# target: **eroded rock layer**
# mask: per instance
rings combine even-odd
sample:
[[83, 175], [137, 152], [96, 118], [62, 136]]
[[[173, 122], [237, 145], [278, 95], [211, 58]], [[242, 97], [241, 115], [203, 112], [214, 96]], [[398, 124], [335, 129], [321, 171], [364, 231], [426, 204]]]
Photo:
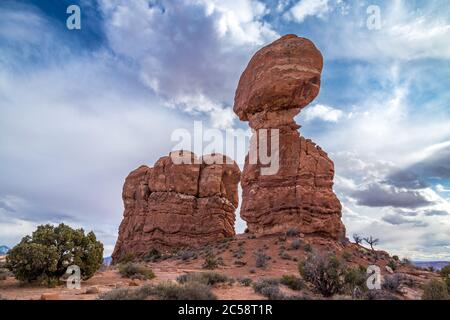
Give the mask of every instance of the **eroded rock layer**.
[[253, 139], [259, 142], [253, 146], [258, 150], [264, 141], [258, 133], [267, 128], [269, 133], [279, 131], [279, 147], [274, 149], [279, 158], [279, 169], [273, 174], [263, 174], [261, 169], [268, 166], [260, 162], [252, 163], [247, 156], [241, 182], [243, 190], [241, 212], [241, 217], [246, 220], [249, 231], [258, 234], [272, 234], [296, 228], [300, 233], [318, 235], [338, 240], [345, 239], [345, 228], [341, 220], [341, 205], [333, 190], [334, 165], [325, 152], [311, 141], [300, 136], [294, 117], [316, 97], [319, 92], [323, 59], [321, 54], [311, 41], [292, 35], [288, 35], [263, 48], [255, 54], [242, 75], [236, 92], [234, 110], [241, 120], [249, 121], [250, 127], [255, 129]]
[[225, 238], [234, 236], [235, 209], [238, 205], [238, 185], [240, 178], [240, 171], [236, 163], [222, 155], [213, 155], [205, 156], [199, 159], [191, 152], [181, 152], [160, 158], [153, 167], [142, 166], [130, 173], [126, 180], [123, 188], [124, 218], [119, 229], [119, 236], [113, 254], [113, 260], [118, 261], [125, 253], [132, 253], [138, 257], [144, 256], [153, 249], [166, 250], [176, 248], [197, 246]]

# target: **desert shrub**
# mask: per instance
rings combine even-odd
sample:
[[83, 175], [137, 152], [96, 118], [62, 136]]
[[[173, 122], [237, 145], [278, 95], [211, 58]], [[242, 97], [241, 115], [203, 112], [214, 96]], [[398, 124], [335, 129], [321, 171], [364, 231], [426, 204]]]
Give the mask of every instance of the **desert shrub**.
[[303, 278], [314, 286], [316, 290], [326, 297], [329, 297], [335, 294], [342, 292], [344, 285], [344, 280], [346, 269], [340, 260], [333, 254], [325, 255], [312, 254], [307, 257], [307, 259], [299, 264], [299, 271]]
[[154, 288], [151, 286], [147, 285], [135, 289], [127, 288], [122, 288], [114, 289], [110, 291], [100, 294], [99, 297], [100, 300], [144, 300], [148, 297], [153, 294]]
[[297, 295], [289, 296], [283, 295], [281, 298], [281, 300], [300, 300], [304, 301], [309, 300], [314, 300], [311, 297], [305, 294], [301, 294], [303, 295]]
[[178, 283], [197, 282], [202, 283], [208, 285], [214, 285], [218, 283], [232, 282], [231, 281], [233, 280], [226, 276], [227, 275], [220, 274], [216, 272], [196, 272], [192, 273], [189, 273], [181, 275], [177, 278]]
[[395, 261], [399, 261], [399, 259], [400, 261], [399, 256], [395, 255], [392, 257]]
[[211, 288], [207, 285], [202, 283], [193, 281], [184, 283], [180, 285], [169, 281], [163, 282], [155, 286], [152, 293], [162, 300], [217, 300], [216, 296], [211, 292]]
[[191, 250], [185, 250], [181, 252], [180, 256], [183, 261], [186, 261], [190, 259], [194, 259], [197, 258], [197, 253]]
[[223, 258], [224, 257], [219, 256], [216, 260], [218, 265], [223, 266], [225, 265]]
[[274, 285], [278, 286], [280, 284], [280, 280], [275, 278], [261, 278], [263, 279], [259, 279], [256, 283], [255, 281], [254, 285], [253, 285], [257, 293], [259, 290], [257, 289], [265, 286]]
[[250, 270], [249, 268], [249, 273], [252, 274], [256, 273], [256, 269], [252, 268]]
[[264, 278], [266, 279], [259, 279], [257, 282], [253, 283], [253, 288], [255, 292], [260, 294], [266, 297], [270, 300], [280, 300], [284, 297], [283, 296], [279, 288], [279, 283], [280, 283], [278, 279]]
[[302, 279], [293, 275], [283, 275], [280, 281], [280, 283], [288, 287], [293, 290], [298, 291], [302, 290], [304, 287], [304, 283]]
[[128, 278], [145, 280], [147, 279], [151, 279], [155, 278], [155, 275], [151, 269], [146, 267], [143, 265], [135, 263], [131, 262], [119, 265], [119, 273], [124, 277]]
[[309, 296], [301, 295], [288, 296], [282, 293], [279, 287], [280, 281], [281, 280], [269, 278], [261, 279], [253, 283], [253, 288], [255, 292], [260, 294], [266, 297], [270, 300], [310, 300]]
[[400, 299], [388, 291], [382, 290], [369, 290], [365, 291], [362, 297], [363, 300], [398, 300]]
[[250, 286], [252, 283], [253, 282], [252, 279], [248, 278], [239, 278], [238, 281], [241, 285], [246, 286]]
[[449, 295], [448, 290], [446, 285], [443, 281], [435, 279], [433, 279], [424, 286], [424, 291], [422, 297], [423, 300], [447, 300], [449, 299]]
[[[150, 262], [155, 262], [161, 259], [162, 257], [162, 255], [160, 251], [154, 248], [148, 252], [144, 259], [145, 261]], [[124, 263], [133, 261], [133, 259], [129, 260], [131, 261], [127, 261]]]
[[99, 269], [103, 262], [103, 245], [96, 238], [93, 232], [86, 234], [83, 229], [73, 229], [63, 223], [58, 226], [46, 225], [38, 226], [31, 236], [27, 236], [22, 239], [20, 243], [10, 250], [6, 259], [8, 268], [18, 280], [26, 282], [37, 282], [43, 284], [52, 285], [58, 282], [60, 277], [64, 275], [68, 266], [73, 265], [79, 266], [81, 271], [81, 275], [84, 280], [89, 279]]
[[54, 277], [49, 276], [44, 274], [37, 278], [35, 282], [42, 285], [45, 285], [50, 288], [53, 288], [59, 285], [61, 279]]
[[300, 240], [298, 239], [296, 239], [292, 241], [290, 247], [293, 250], [298, 250], [300, 248], [301, 244]]
[[294, 258], [286, 252], [284, 251], [283, 251], [279, 253], [280, 258], [284, 260], [291, 260]]
[[220, 244], [216, 244], [215, 247], [220, 251], [224, 251], [230, 247], [230, 244], [228, 243], [218, 243]]
[[346, 270], [344, 278], [344, 282], [348, 290], [352, 295], [354, 298], [356, 293], [357, 292], [361, 292], [365, 291], [366, 287], [366, 283], [367, 277], [366, 271], [363, 267], [359, 267], [357, 268], [350, 268]]
[[207, 254], [203, 263], [202, 266], [203, 269], [213, 270], [217, 268], [219, 266], [219, 262], [212, 253], [208, 253], [210, 254]]
[[126, 252], [128, 253], [123, 254], [118, 261], [118, 263], [123, 264], [129, 263], [134, 261], [135, 260], [135, 256], [134, 253], [130, 252]]
[[305, 252], [307, 252], [311, 253], [313, 250], [312, 246], [308, 243], [309, 244], [305, 244], [304, 249]]
[[255, 259], [255, 264], [257, 268], [266, 268], [267, 266], [267, 264], [270, 259], [270, 257], [266, 255], [263, 251], [259, 250], [254, 253]]
[[279, 287], [275, 286], [268, 286], [262, 288], [259, 293], [266, 297], [270, 300], [283, 300], [284, 298], [284, 296], [280, 290]]
[[234, 263], [234, 265], [239, 266], [245, 266], [247, 263], [244, 261], [239, 260], [235, 260]]
[[408, 275], [404, 274], [402, 274], [401, 280], [401, 284], [403, 284], [405, 286], [412, 288], [412, 287], [416, 287], [418, 284], [418, 282], [414, 280], [414, 278]]
[[124, 288], [115, 289], [100, 295], [98, 299], [105, 300], [144, 300], [151, 296], [155, 297], [162, 300], [215, 300], [216, 298], [212, 293], [210, 287], [204, 284], [196, 282], [189, 282], [181, 285], [173, 282], [167, 281], [154, 286], [155, 285], [146, 285], [136, 289]]
[[390, 260], [387, 265], [389, 267], [394, 271], [397, 269], [397, 265], [395, 261], [396, 260]]
[[446, 284], [449, 291], [450, 293], [450, 265], [444, 267], [440, 270], [440, 274]]
[[227, 243], [235, 239], [232, 237], [227, 237], [220, 240], [221, 243]]
[[387, 291], [394, 293], [399, 292], [399, 290], [404, 278], [402, 275], [398, 274], [395, 274], [391, 276], [385, 276], [382, 284], [382, 288]]
[[240, 247], [235, 251], [233, 253], [233, 257], [237, 259], [241, 259], [245, 254], [244, 248]]
[[412, 265], [411, 261], [407, 258], [403, 258], [401, 264], [404, 266], [412, 266]]
[[286, 236], [289, 237], [297, 237], [299, 235], [299, 231], [297, 229], [293, 228], [289, 229], [288, 229], [286, 233]]
[[342, 258], [347, 261], [348, 261], [352, 258], [352, 254], [350, 252], [346, 251], [344, 253], [343, 251]]
[[100, 300], [142, 300], [133, 296], [134, 290], [126, 288], [117, 288], [119, 289], [114, 289], [110, 291], [103, 293], [100, 294], [99, 297]]

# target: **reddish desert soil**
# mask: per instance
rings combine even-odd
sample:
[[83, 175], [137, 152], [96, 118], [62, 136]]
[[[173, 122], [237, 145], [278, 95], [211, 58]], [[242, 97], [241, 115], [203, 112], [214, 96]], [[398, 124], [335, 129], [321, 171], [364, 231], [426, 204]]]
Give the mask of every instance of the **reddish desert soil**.
[[[43, 294], [56, 294], [49, 297], [64, 300], [88, 300], [97, 299], [100, 294], [116, 288], [155, 283], [170, 280], [175, 281], [178, 276], [190, 272], [200, 272], [205, 271], [202, 266], [206, 252], [212, 250], [216, 258], [222, 257], [224, 263], [213, 271], [225, 274], [235, 279], [242, 278], [249, 278], [255, 281], [261, 278], [279, 278], [283, 275], [298, 275], [298, 262], [306, 257], [305, 245], [310, 244], [313, 249], [318, 252], [333, 251], [344, 260], [348, 266], [365, 266], [376, 264], [381, 268], [382, 276], [389, 274], [385, 267], [391, 258], [384, 252], [378, 251], [378, 259], [375, 260], [371, 251], [355, 244], [342, 245], [321, 238], [305, 237], [268, 236], [261, 238], [255, 238], [247, 234], [242, 234], [231, 240], [195, 250], [197, 258], [186, 260], [182, 260], [180, 256], [174, 256], [160, 262], [146, 263], [154, 272], [157, 278], [150, 280], [132, 280], [121, 277], [114, 265], [98, 272], [89, 280], [82, 282], [82, 288], [78, 290], [69, 289], [64, 286], [49, 288], [26, 284], [22, 284], [12, 277], [0, 281], [0, 296], [7, 299], [30, 300], [41, 299]], [[400, 299], [420, 299], [422, 294], [421, 285], [437, 275], [409, 266], [403, 266], [399, 263], [396, 272], [406, 274], [414, 283], [413, 287], [402, 287], [402, 294], [396, 295]], [[213, 292], [220, 300], [249, 300], [265, 299], [265, 297], [255, 293], [251, 287], [245, 287], [236, 281], [232, 284], [221, 284], [214, 287]], [[254, 252], [260, 249], [264, 251], [267, 256], [271, 257], [265, 269], [256, 268]], [[302, 248], [295, 250], [287, 250], [295, 239], [300, 239]], [[306, 289], [306, 294], [313, 298], [322, 298], [312, 290]], [[97, 288], [99, 293], [91, 294], [86, 294], [87, 289]], [[282, 291], [286, 293], [299, 294], [283, 286]], [[281, 250], [290, 256], [283, 259], [280, 255]], [[234, 258], [238, 251], [243, 255], [241, 259]], [[338, 299], [348, 299], [349, 297], [339, 296]], [[241, 261], [241, 265], [235, 265], [236, 260]]]

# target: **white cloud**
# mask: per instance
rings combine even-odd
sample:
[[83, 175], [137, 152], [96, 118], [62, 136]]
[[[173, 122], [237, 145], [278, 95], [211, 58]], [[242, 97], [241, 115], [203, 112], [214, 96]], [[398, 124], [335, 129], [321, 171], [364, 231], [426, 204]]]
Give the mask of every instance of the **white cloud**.
[[118, 54], [132, 61], [146, 86], [167, 101], [167, 105], [190, 113], [197, 112], [209, 115], [212, 123], [223, 127], [230, 124], [232, 119], [228, 116], [222, 121], [217, 121], [217, 113], [225, 113], [234, 95], [236, 83], [252, 53], [262, 45], [275, 39], [278, 35], [269, 24], [262, 19], [268, 9], [262, 2], [249, 0], [241, 1], [162, 1], [160, 6], [148, 6], [148, 2], [144, 0], [131, 1], [121, 0], [99, 2], [105, 17], [105, 31], [111, 48]]
[[[367, 60], [397, 59], [401, 61], [430, 58], [441, 59], [450, 59], [450, 24], [447, 18], [450, 12], [445, 2], [426, 1], [418, 3], [407, 1], [387, 1], [380, 5], [381, 23], [381, 30], [369, 30], [366, 23], [369, 16], [366, 11], [370, 3], [353, 3], [352, 7], [345, 5], [346, 11], [332, 10], [332, 4], [325, 5], [325, 1], [315, 1], [311, 0], [304, 3], [311, 3], [308, 8], [299, 12], [297, 21], [302, 22], [308, 14], [321, 16], [328, 14], [330, 18], [318, 25], [312, 30], [312, 34], [315, 39], [327, 39], [322, 44], [328, 54], [327, 59], [346, 59], [351, 58]], [[295, 7], [285, 13], [289, 16], [293, 16], [291, 12]], [[296, 6], [300, 7], [303, 1]]]
[[0, 163], [0, 243], [12, 246], [24, 236], [30, 233], [37, 224], [67, 222], [74, 226], [82, 226], [87, 230], [106, 231], [99, 237], [109, 249], [114, 244], [123, 209], [121, 194], [124, 179], [130, 171], [142, 164], [152, 164], [160, 157], [169, 153], [173, 144], [170, 140], [171, 131], [181, 127], [189, 128], [192, 120], [184, 118], [177, 112], [164, 107], [163, 102], [144, 88], [125, 65], [105, 52], [97, 52], [90, 56], [67, 56], [63, 64], [56, 62], [43, 68], [39, 66], [26, 66], [27, 73], [11, 73], [7, 67], [0, 67]]
[[[422, 260], [432, 259], [449, 259], [450, 257], [447, 250], [443, 249], [442, 243], [450, 243], [450, 236], [447, 231], [450, 226], [448, 215], [450, 211], [450, 201], [442, 197], [432, 189], [428, 187], [417, 189], [397, 188], [385, 183], [386, 177], [391, 172], [395, 172], [396, 166], [392, 164], [383, 165], [383, 161], [375, 160], [383, 156], [364, 157], [354, 152], [342, 152], [331, 156], [336, 165], [337, 175], [335, 179], [335, 189], [343, 205], [343, 217], [349, 238], [354, 233], [365, 235], [372, 235], [381, 239], [380, 248], [401, 256]], [[360, 194], [369, 186], [377, 186], [363, 199], [372, 201], [370, 203], [361, 203]], [[393, 206], [415, 206], [413, 202], [417, 200], [420, 196], [424, 201], [418, 208], [402, 209]], [[402, 199], [408, 194], [411, 199], [402, 203]], [[381, 193], [375, 189], [383, 189]]]
[[319, 17], [314, 22], [314, 27], [308, 30], [309, 37], [318, 42], [317, 44], [327, 52], [326, 59], [350, 59], [375, 60], [396, 59], [400, 61], [407, 61], [419, 59], [450, 59], [450, 25], [448, 18], [450, 11], [449, 7], [445, 1], [427, 1], [415, 2], [402, 0], [398, 1], [385, 1], [375, 5], [380, 6], [381, 30], [369, 30], [366, 23], [369, 16], [367, 9], [372, 3], [368, 2], [335, 0], [302, 0], [290, 7], [282, 0], [275, 9], [280, 10], [285, 21], [303, 24], [308, 17]]
[[228, 108], [218, 109], [211, 113], [211, 124], [214, 128], [223, 129], [229, 129], [233, 127], [233, 124], [237, 117], [233, 111], [234, 110], [230, 107]]
[[303, 111], [305, 120], [308, 121], [316, 120], [317, 119], [328, 122], [335, 122], [339, 121], [342, 117], [343, 116], [343, 112], [342, 111], [326, 105], [321, 104], [317, 104], [309, 107]]
[[0, 230], [2, 245], [7, 245], [9, 248], [16, 244], [26, 235], [30, 235], [34, 231], [37, 226], [36, 223], [24, 220], [14, 220], [10, 219], [6, 222], [0, 222]]
[[427, 223], [420, 221], [419, 221], [412, 219], [408, 219], [400, 215], [396, 214], [391, 214], [383, 217], [382, 220], [388, 223], [393, 225], [397, 225], [410, 224], [416, 227], [427, 227], [428, 225]]
[[423, 161], [432, 156], [439, 153], [444, 151], [449, 148], [450, 148], [450, 141], [443, 141], [445, 142], [440, 142], [433, 144], [410, 155], [410, 161], [411, 163]]
[[217, 15], [216, 30], [220, 37], [228, 38], [232, 45], [243, 45], [247, 44], [258, 45], [264, 44], [266, 39], [273, 39], [279, 35], [274, 31], [270, 25], [262, 20], [263, 16], [268, 13], [268, 9], [265, 4], [259, 1], [251, 0], [232, 0], [228, 1], [212, 0], [198, 0], [198, 2], [203, 4], [206, 8], [206, 14], [209, 16]]
[[425, 16], [418, 16], [407, 22], [401, 23], [394, 23], [386, 25], [386, 37], [389, 41], [389, 46], [383, 49], [391, 55], [406, 58], [414, 59], [428, 57], [444, 57], [450, 60], [450, 45], [447, 40], [450, 36], [450, 24], [445, 21], [435, 21]]
[[436, 187], [436, 191], [444, 193], [445, 192], [450, 192], [450, 189], [446, 188], [440, 184], [437, 184]]
[[[407, 166], [426, 150], [430, 146], [450, 140], [450, 118], [445, 116], [436, 117], [433, 113], [425, 110], [433, 110], [433, 104], [416, 106], [410, 102], [414, 93], [411, 89], [413, 85], [409, 78], [416, 75], [410, 75], [406, 66], [393, 73], [390, 68], [385, 66], [386, 73], [381, 73], [376, 76], [377, 81], [380, 81], [381, 88], [372, 89], [366, 87], [366, 80], [361, 80], [358, 89], [352, 86], [352, 92], [361, 95], [355, 104], [347, 107], [346, 113], [350, 116], [340, 118], [336, 125], [330, 127], [325, 131], [317, 132], [323, 148], [330, 152], [355, 151], [366, 158], [376, 160], [382, 160], [393, 163], [399, 167]], [[302, 126], [304, 131], [316, 125], [306, 123]], [[368, 73], [364, 73], [360, 77], [373, 77], [373, 73], [366, 69]], [[308, 106], [300, 115], [300, 121], [302, 118], [302, 114], [308, 112]], [[398, 80], [397, 74], [402, 75]], [[377, 65], [372, 66], [375, 70]]]
[[301, 0], [291, 8], [285, 15], [285, 19], [292, 19], [300, 23], [304, 21], [307, 17], [312, 16], [323, 17], [324, 14], [328, 13], [330, 9], [329, 6], [329, 0]]
[[279, 0], [277, 4], [275, 9], [277, 13], [279, 13], [284, 12], [288, 5], [289, 5], [290, 1], [291, 0]]
[[197, 117], [201, 113], [209, 114], [211, 126], [218, 129], [232, 129], [234, 122], [237, 118], [231, 107], [225, 107], [213, 101], [208, 97], [202, 94], [198, 94], [196, 95], [187, 95], [176, 97], [165, 102], [164, 105], [170, 108], [176, 108], [181, 109], [185, 112]]

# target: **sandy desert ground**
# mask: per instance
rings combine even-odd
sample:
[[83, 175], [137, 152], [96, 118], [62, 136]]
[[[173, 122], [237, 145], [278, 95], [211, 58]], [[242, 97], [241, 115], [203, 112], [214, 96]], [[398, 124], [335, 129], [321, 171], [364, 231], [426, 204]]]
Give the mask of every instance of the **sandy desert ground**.
[[[287, 249], [295, 239], [283, 236], [277, 236], [265, 237], [256, 239], [246, 233], [231, 240], [209, 246], [207, 250], [212, 250], [217, 258], [222, 257], [223, 264], [214, 271], [236, 279], [244, 277], [256, 281], [262, 278], [279, 278], [283, 275], [298, 275], [298, 262], [305, 258], [309, 250], [308, 243], [316, 251], [324, 251], [331, 250], [335, 252], [350, 266], [366, 266], [372, 264], [378, 265], [382, 271], [382, 276], [389, 275], [386, 266], [391, 258], [385, 253], [379, 251], [377, 261], [375, 261], [370, 250], [350, 243], [345, 246], [323, 240], [319, 238], [304, 238], [300, 240], [304, 246], [297, 250]], [[151, 280], [133, 280], [121, 277], [116, 266], [105, 267], [100, 270], [90, 279], [83, 282], [80, 290], [70, 289], [63, 285], [53, 288], [49, 288], [28, 284], [21, 284], [11, 276], [0, 282], [0, 295], [5, 299], [30, 299], [87, 300], [98, 299], [100, 294], [117, 288], [130, 287], [137, 287], [147, 284], [171, 280], [175, 281], [177, 277], [185, 273], [206, 271], [201, 268], [204, 260], [202, 257], [205, 247], [196, 251], [196, 257], [184, 260], [178, 254], [157, 263], [146, 263], [155, 273], [156, 277]], [[437, 275], [406, 265], [399, 265], [395, 272], [406, 275], [411, 281], [412, 286], [403, 286], [395, 296], [399, 299], [420, 299], [422, 292], [421, 285]], [[262, 295], [255, 293], [251, 286], [245, 286], [237, 282], [215, 285], [212, 290], [218, 299], [229, 300], [250, 300], [267, 299]], [[255, 258], [253, 253], [259, 249], [264, 250], [265, 254], [271, 257], [266, 268], [262, 269], [255, 266]], [[303, 290], [311, 299], [324, 299], [308, 287]], [[288, 295], [296, 293], [290, 289], [281, 285], [282, 292]], [[350, 299], [350, 296], [338, 296], [333, 299]], [[242, 256], [239, 260], [236, 256]]]

